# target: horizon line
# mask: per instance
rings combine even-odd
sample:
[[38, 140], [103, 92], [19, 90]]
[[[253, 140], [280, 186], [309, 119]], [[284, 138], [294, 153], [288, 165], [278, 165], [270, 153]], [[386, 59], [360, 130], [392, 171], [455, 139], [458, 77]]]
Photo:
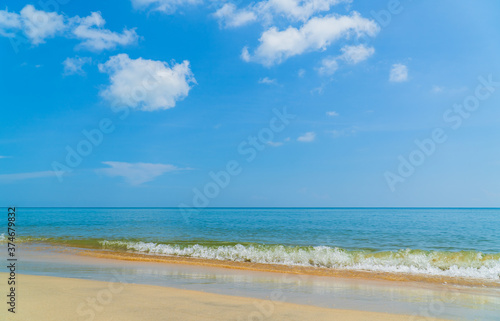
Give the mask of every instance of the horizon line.
[[[326, 207], [306, 207], [308, 206], [300, 207], [291, 206], [287, 207], [286, 206], [266, 207], [240, 207], [236, 206], [220, 207], [205, 207], [201, 208], [193, 207], [174, 207], [168, 206], [164, 207], [154, 206], [126, 206], [122, 207], [118, 206], [10, 206], [11, 209], [12, 207], [19, 208], [51, 208], [86, 209], [84, 208], [93, 209], [168, 209], [182, 209], [193, 210], [216, 209], [500, 209], [500, 207], [465, 207], [461, 206], [455, 207], [444, 207], [414, 206], [410, 207], [372, 206], [367, 206], [363, 207], [357, 206], [350, 207], [348, 206]], [[9, 206], [4, 206], [5, 208], [9, 208]]]

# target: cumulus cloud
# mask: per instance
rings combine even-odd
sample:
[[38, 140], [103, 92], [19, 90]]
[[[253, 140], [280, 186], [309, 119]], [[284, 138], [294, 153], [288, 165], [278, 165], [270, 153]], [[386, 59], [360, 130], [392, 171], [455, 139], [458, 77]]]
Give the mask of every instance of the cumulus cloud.
[[367, 59], [372, 55], [374, 54], [375, 50], [373, 47], [366, 47], [365, 45], [361, 44], [362, 45], [349, 46], [345, 46], [341, 49], [342, 53], [341, 57], [340, 58], [351, 64], [356, 64]]
[[101, 92], [102, 97], [114, 103], [122, 103], [130, 107], [140, 109], [146, 111], [151, 111], [171, 108], [175, 106], [176, 102], [181, 100], [188, 96], [192, 84], [196, 84], [195, 79], [190, 69], [189, 62], [186, 60], [181, 63], [172, 63], [170, 67], [166, 62], [150, 60], [141, 58], [131, 60], [127, 54], [120, 54], [110, 58], [105, 64], [99, 64], [99, 71], [109, 74], [110, 80], [110, 85]]
[[178, 171], [182, 169], [170, 164], [135, 163], [107, 161], [102, 163], [111, 167], [100, 169], [97, 171], [111, 177], [123, 177], [126, 182], [132, 185], [139, 185], [151, 181], [167, 172]]
[[219, 21], [220, 25], [228, 28], [235, 27], [239, 27], [254, 21], [257, 20], [257, 15], [253, 11], [245, 9], [237, 9], [235, 5], [230, 3], [226, 3], [218, 10], [213, 14]]
[[20, 18], [22, 22], [25, 35], [31, 40], [32, 44], [37, 45], [45, 42], [45, 39], [55, 37], [55, 35], [63, 31], [66, 27], [64, 21], [64, 17], [54, 12], [48, 12], [37, 10], [31, 5], [26, 5], [20, 12]]
[[21, 28], [21, 20], [19, 15], [15, 13], [9, 12], [6, 10], [0, 10], [0, 36], [9, 37], [14, 37], [16, 33], [12, 31], [14, 31]]
[[142, 10], [147, 9], [154, 11], [160, 11], [165, 13], [170, 14], [174, 13], [178, 8], [187, 5], [194, 5], [199, 4], [203, 2], [202, 0], [131, 0], [132, 4], [134, 8]]
[[298, 137], [297, 140], [297, 141], [302, 142], [311, 142], [315, 140], [316, 134], [313, 132], [308, 132], [303, 135]]
[[134, 29], [124, 29], [122, 33], [114, 32], [104, 28], [105, 21], [99, 12], [93, 12], [88, 17], [80, 18], [79, 16], [68, 18], [55, 12], [47, 12], [42, 10], [38, 10], [32, 5], [26, 5], [19, 13], [9, 12], [6, 10], [0, 10], [0, 36], [9, 37], [13, 37], [18, 33], [22, 32], [33, 45], [37, 45], [45, 43], [46, 39], [53, 38], [60, 35], [66, 38], [78, 39], [82, 41], [78, 47], [94, 51], [99, 51], [107, 49], [112, 49], [119, 45], [129, 45], [137, 42], [138, 36]]
[[393, 64], [391, 68], [390, 73], [389, 80], [392, 82], [404, 82], [408, 80], [408, 69], [406, 65], [401, 64], [397, 63], [399, 64]]
[[318, 69], [318, 73], [321, 75], [333, 75], [338, 68], [337, 58], [333, 57], [327, 57], [322, 60], [321, 65]]
[[76, 57], [72, 58], [68, 57], [63, 62], [64, 71], [63, 74], [66, 75], [73, 75], [75, 74], [80, 75], [84, 75], [85, 71], [83, 70], [83, 66], [86, 64], [90, 64], [93, 60], [89, 57]]
[[252, 60], [268, 66], [282, 62], [290, 57], [311, 51], [324, 50], [334, 42], [342, 38], [348, 37], [352, 35], [361, 36], [373, 36], [378, 32], [379, 28], [377, 24], [372, 20], [364, 18], [358, 12], [354, 12], [349, 16], [330, 15], [323, 17], [315, 17], [310, 19], [299, 28], [291, 27], [281, 31], [276, 27], [271, 27], [262, 34], [259, 40], [260, 44], [253, 54], [248, 53], [248, 61]]
[[134, 29], [124, 29], [122, 33], [113, 32], [107, 29], [103, 28], [104, 24], [106, 23], [99, 12], [92, 12], [91, 15], [83, 18], [77, 17], [72, 18], [72, 24], [74, 24], [74, 28], [72, 30], [72, 34], [77, 38], [82, 40], [78, 47], [95, 51], [100, 51], [108, 49], [114, 49], [118, 44], [123, 46], [136, 43], [138, 39], [138, 36]]

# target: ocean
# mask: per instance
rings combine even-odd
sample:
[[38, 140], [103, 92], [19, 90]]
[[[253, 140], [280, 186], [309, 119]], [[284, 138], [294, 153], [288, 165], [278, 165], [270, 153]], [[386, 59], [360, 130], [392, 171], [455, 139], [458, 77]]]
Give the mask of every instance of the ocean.
[[[308, 266], [339, 269], [483, 279], [495, 282], [500, 280], [500, 209], [477, 208], [210, 208], [187, 212], [176, 208], [16, 208], [17, 243], [46, 243], [83, 248], [146, 253], [158, 255], [171, 255], [230, 261], [279, 264], [294, 266]], [[6, 242], [6, 234], [1, 234], [0, 241]]]

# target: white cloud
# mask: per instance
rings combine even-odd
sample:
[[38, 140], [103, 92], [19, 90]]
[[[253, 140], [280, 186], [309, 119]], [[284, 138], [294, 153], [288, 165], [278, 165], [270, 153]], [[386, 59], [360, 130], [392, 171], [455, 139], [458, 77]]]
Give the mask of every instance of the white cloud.
[[283, 145], [283, 142], [276, 142], [271, 141], [267, 142], [267, 144], [273, 147], [279, 147]]
[[33, 45], [38, 45], [44, 43], [46, 39], [60, 35], [66, 38], [75, 38], [82, 41], [78, 47], [96, 51], [100, 51], [106, 49], [112, 49], [119, 45], [129, 45], [137, 42], [138, 36], [134, 29], [124, 29], [122, 33], [117, 33], [103, 28], [105, 21], [99, 12], [93, 12], [90, 16], [82, 18], [76, 16], [71, 18], [67, 18], [55, 12], [47, 12], [42, 10], [38, 10], [32, 5], [26, 5], [19, 14], [6, 11], [7, 10], [0, 10], [0, 36], [9, 37], [13, 37], [19, 32], [23, 32]]
[[130, 59], [127, 54], [120, 54], [110, 58], [105, 64], [99, 64], [99, 69], [101, 72], [108, 73], [110, 77], [110, 85], [100, 93], [102, 96], [112, 102], [124, 103], [130, 107], [137, 108], [146, 111], [150, 111], [171, 108], [175, 106], [176, 102], [186, 98], [191, 88], [191, 84], [197, 83], [190, 69], [189, 62], [186, 60], [181, 63], [172, 63], [171, 67], [166, 63], [162, 61], [147, 60], [142, 58], [134, 59]]
[[331, 75], [335, 73], [339, 67], [338, 62], [339, 60], [343, 60], [351, 64], [356, 64], [366, 59], [374, 53], [374, 48], [363, 46], [365, 45], [359, 45], [355, 46], [345, 46], [341, 49], [342, 53], [340, 56], [334, 57], [328, 57], [323, 59], [321, 63], [321, 67], [318, 68], [318, 73], [321, 75]]
[[241, 56], [242, 60], [246, 61], [244, 62], [249, 62], [251, 58], [250, 53], [249, 55], [248, 47], [245, 46], [242, 50]]
[[390, 71], [390, 75], [389, 80], [392, 82], [403, 82], [407, 81], [408, 77], [408, 67], [402, 64], [393, 64]]
[[360, 62], [365, 60], [375, 53], [375, 49], [372, 47], [366, 47], [365, 45], [361, 44], [362, 45], [352, 46], [345, 46], [341, 49], [342, 53], [341, 58], [349, 63], [354, 64], [356, 64]]
[[55, 35], [63, 31], [66, 27], [64, 21], [64, 17], [54, 12], [48, 12], [37, 10], [31, 5], [26, 5], [20, 12], [24, 32], [33, 44], [37, 45], [45, 42], [45, 39], [55, 37]]
[[299, 69], [298, 73], [298, 77], [299, 77], [301, 78], [305, 75], [306, 71], [305, 69]]
[[107, 49], [114, 49], [118, 44], [123, 46], [137, 43], [138, 37], [134, 29], [127, 29], [125, 28], [121, 34], [103, 28], [104, 24], [106, 23], [99, 12], [92, 12], [91, 15], [83, 18], [77, 17], [72, 18], [72, 22], [75, 26], [72, 30], [73, 35], [77, 38], [82, 40], [78, 47], [88, 49], [94, 51], [101, 51]]
[[281, 31], [276, 27], [272, 27], [265, 31], [259, 39], [260, 43], [259, 47], [255, 50], [253, 56], [248, 53], [248, 60], [252, 60], [263, 64], [269, 66], [280, 63], [290, 57], [311, 51], [324, 50], [334, 42], [340, 39], [354, 34], [358, 36], [368, 35], [373, 36], [378, 32], [379, 28], [377, 24], [372, 20], [361, 17], [359, 13], [354, 12], [349, 16], [344, 16], [330, 15], [323, 17], [313, 17], [298, 29], [290, 26], [285, 30]]
[[8, 183], [21, 180], [46, 177], [55, 176], [56, 175], [54, 171], [41, 171], [39, 172], [18, 173], [12, 174], [4, 174], [0, 175], [0, 182], [4, 183]]
[[303, 135], [298, 137], [297, 140], [297, 141], [302, 142], [311, 142], [315, 140], [316, 134], [313, 132], [308, 132]]
[[311, 90], [310, 91], [311, 94], [316, 94], [321, 95], [323, 92], [326, 85], [326, 83], [322, 83], [321, 85], [315, 88], [314, 88]]
[[329, 11], [332, 6], [344, 2], [351, 2], [351, 0], [265, 0], [257, 3], [254, 8], [261, 15], [269, 19], [269, 16], [273, 15], [284, 16], [290, 20], [295, 21], [305, 21], [317, 13]]
[[0, 10], [0, 35], [6, 37], [14, 37], [16, 33], [11, 31], [19, 29], [21, 28], [21, 21], [20, 16], [16, 13], [9, 12], [6, 10]]
[[328, 57], [323, 59], [321, 63], [321, 67], [318, 68], [318, 73], [321, 75], [333, 75], [338, 68], [337, 58], [333, 57]]
[[271, 85], [273, 84], [277, 84], [277, 80], [275, 79], [271, 79], [267, 77], [266, 77], [259, 79], [258, 83], [261, 84], [267, 84]]
[[159, 11], [170, 14], [175, 12], [178, 8], [187, 5], [194, 5], [204, 2], [201, 0], [132, 0], [132, 4], [135, 9], [149, 9], [155, 11]]
[[73, 74], [84, 75], [85, 71], [83, 70], [83, 66], [86, 64], [90, 64], [93, 60], [89, 57], [77, 57], [71, 58], [67, 57], [63, 62], [64, 71], [63, 74], [66, 75], [75, 75]]
[[335, 117], [340, 115], [336, 112], [334, 111], [329, 111], [325, 113], [327, 114], [326, 115], [331, 117]]
[[218, 19], [220, 24], [226, 27], [239, 27], [254, 21], [257, 20], [256, 14], [252, 11], [245, 9], [237, 9], [235, 5], [231, 3], [227, 3], [213, 14]]
[[170, 164], [162, 164], [140, 163], [134, 163], [120, 162], [108, 161], [102, 163], [110, 166], [112, 168], [106, 168], [100, 169], [97, 171], [108, 176], [115, 177], [123, 177], [128, 184], [135, 185], [139, 185], [151, 181], [167, 172], [178, 171], [182, 169]]

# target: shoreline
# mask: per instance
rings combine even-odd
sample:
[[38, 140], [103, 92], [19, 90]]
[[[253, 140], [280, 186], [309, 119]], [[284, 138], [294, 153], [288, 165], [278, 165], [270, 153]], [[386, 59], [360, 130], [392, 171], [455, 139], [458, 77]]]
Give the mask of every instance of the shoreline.
[[[165, 319], [193, 321], [204, 319], [213, 321], [262, 319], [275, 320], [310, 320], [327, 321], [334, 319], [350, 321], [365, 320], [383, 321], [411, 320], [416, 317], [410, 315], [323, 308], [314, 306], [286, 302], [283, 293], [273, 292], [268, 300], [218, 294], [160, 286], [124, 283], [117, 278], [109, 281], [100, 281], [44, 276], [38, 276], [19, 274], [18, 297], [17, 310], [15, 316], [4, 308], [0, 314], [6, 320], [53, 320], [56, 315], [58, 319], [71, 320], [161, 320]], [[435, 318], [424, 318], [428, 321], [446, 320]], [[5, 278], [8, 273], [0, 273], [0, 277]]]
[[156, 255], [133, 252], [118, 252], [105, 250], [85, 249], [79, 249], [74, 248], [77, 255], [128, 261], [143, 262], [149, 262], [191, 265], [244, 270], [264, 272], [295, 274], [351, 279], [375, 280], [440, 285], [450, 285], [485, 288], [500, 288], [500, 283], [492, 281], [479, 279], [442, 276], [436, 276], [402, 273], [379, 272], [359, 270], [338, 269], [289, 265], [272, 264], [205, 259], [199, 258], [176, 256]]

